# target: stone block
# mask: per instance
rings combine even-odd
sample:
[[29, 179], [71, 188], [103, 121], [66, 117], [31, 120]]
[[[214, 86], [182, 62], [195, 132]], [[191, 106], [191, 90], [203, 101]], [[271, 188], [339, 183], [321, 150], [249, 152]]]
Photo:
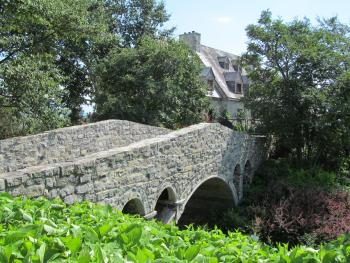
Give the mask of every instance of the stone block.
[[64, 199], [64, 202], [67, 204], [72, 204], [76, 202], [80, 202], [82, 199], [81, 197], [74, 195], [68, 195], [70, 196], [66, 196]]
[[18, 173], [13, 172], [11, 175], [6, 178], [6, 182], [8, 187], [13, 187], [18, 186], [22, 184], [27, 180], [24, 179], [26, 179], [23, 173]]
[[17, 186], [13, 188], [7, 188], [6, 191], [10, 193], [10, 194], [14, 196], [25, 195], [27, 193], [26, 188], [22, 185], [18, 186]]
[[59, 190], [59, 193], [61, 197], [65, 197], [74, 193], [74, 187], [72, 185], [68, 185], [62, 189]]
[[47, 190], [45, 189], [45, 185], [34, 185], [25, 188], [25, 194], [28, 196], [32, 197], [47, 196], [48, 194]]
[[56, 186], [56, 182], [55, 178], [46, 178], [45, 181], [45, 183], [48, 188], [52, 188]]
[[66, 178], [56, 178], [56, 186], [59, 187], [64, 187], [69, 184], [69, 182], [68, 178], [64, 177]]
[[78, 194], [82, 194], [91, 193], [94, 189], [93, 184], [89, 183], [81, 185], [80, 185], [76, 187], [76, 191], [74, 191]]
[[58, 197], [59, 197], [59, 191], [56, 189], [51, 189], [48, 194], [48, 197], [52, 199]]
[[83, 183], [90, 182], [92, 178], [91, 175], [92, 174], [85, 174], [87, 175], [80, 176], [80, 182]]
[[96, 202], [96, 195], [94, 194], [89, 194], [85, 195], [85, 200], [87, 200], [91, 202]]

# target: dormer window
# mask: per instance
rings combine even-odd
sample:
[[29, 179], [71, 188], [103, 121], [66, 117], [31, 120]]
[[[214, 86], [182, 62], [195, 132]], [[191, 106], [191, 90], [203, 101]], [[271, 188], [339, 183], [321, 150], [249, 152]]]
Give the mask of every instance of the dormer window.
[[236, 93], [242, 93], [242, 84], [238, 83], [236, 85]]
[[224, 69], [228, 69], [229, 67], [227, 63], [223, 62], [219, 62], [220, 66]]
[[230, 69], [229, 68], [230, 61], [228, 57], [226, 56], [220, 56], [219, 55], [218, 60], [220, 67], [226, 70]]
[[229, 90], [234, 93], [235, 91], [235, 82], [233, 81], [226, 81], [227, 85]]

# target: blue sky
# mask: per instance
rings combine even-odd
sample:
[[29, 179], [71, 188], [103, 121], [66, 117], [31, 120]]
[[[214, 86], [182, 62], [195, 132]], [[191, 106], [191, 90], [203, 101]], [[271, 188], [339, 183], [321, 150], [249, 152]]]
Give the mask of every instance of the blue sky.
[[168, 27], [173, 26], [177, 27], [175, 35], [194, 30], [202, 34], [202, 44], [231, 52], [238, 55], [245, 51], [246, 43], [245, 29], [247, 25], [257, 22], [262, 10], [270, 9], [274, 17], [281, 17], [284, 21], [289, 21], [296, 17], [300, 18], [307, 17], [314, 21], [318, 17], [329, 17], [337, 15], [342, 22], [350, 25], [350, 0], [257, 0], [243, 0], [239, 1], [235, 0], [164, 0], [167, 10], [171, 15], [170, 21], [167, 24]]

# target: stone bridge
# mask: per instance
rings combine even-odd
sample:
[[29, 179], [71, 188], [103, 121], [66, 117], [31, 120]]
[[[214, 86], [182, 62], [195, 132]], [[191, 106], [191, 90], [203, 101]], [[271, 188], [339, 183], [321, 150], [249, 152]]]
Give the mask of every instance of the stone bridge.
[[172, 220], [178, 221], [184, 213], [195, 214], [205, 213], [211, 209], [226, 209], [238, 204], [243, 197], [245, 187], [251, 182], [254, 171], [265, 157], [264, 138], [233, 131], [219, 124], [202, 123], [175, 131], [121, 120], [109, 120], [91, 124], [59, 129], [31, 136], [13, 138], [0, 141], [0, 192], [6, 191], [13, 195], [27, 195], [32, 197], [45, 196], [49, 198], [61, 197], [67, 204], [84, 200], [109, 204], [125, 212], [151, 218], [155, 217], [165, 222]]

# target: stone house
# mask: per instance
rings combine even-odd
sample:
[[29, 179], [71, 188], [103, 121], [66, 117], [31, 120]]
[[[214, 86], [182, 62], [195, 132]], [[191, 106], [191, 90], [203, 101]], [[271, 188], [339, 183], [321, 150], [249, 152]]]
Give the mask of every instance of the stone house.
[[194, 31], [186, 33], [179, 36], [179, 40], [187, 44], [199, 57], [203, 65], [201, 75], [205, 80], [210, 88], [208, 95], [211, 99], [213, 107], [217, 115], [224, 111], [230, 112], [229, 113], [234, 120], [244, 108], [241, 98], [245, 95], [249, 87], [249, 81], [246, 72], [238, 66], [238, 56], [230, 53], [206, 46], [201, 44], [201, 35]]

